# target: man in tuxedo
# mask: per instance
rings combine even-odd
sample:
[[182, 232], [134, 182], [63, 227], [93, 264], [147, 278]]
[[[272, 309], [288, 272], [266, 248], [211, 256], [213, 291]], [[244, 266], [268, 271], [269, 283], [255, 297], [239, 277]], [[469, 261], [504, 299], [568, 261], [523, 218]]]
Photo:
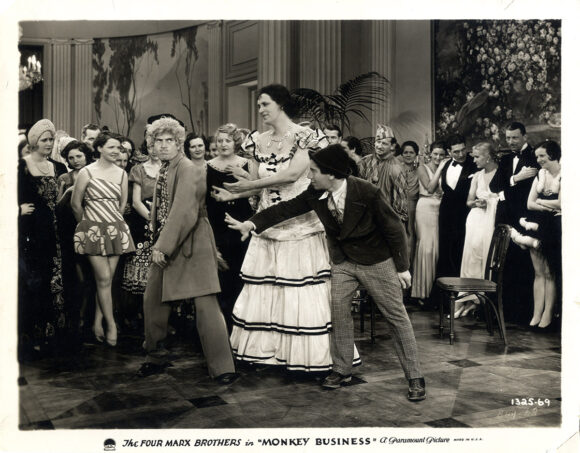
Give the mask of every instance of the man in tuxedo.
[[334, 389], [350, 382], [354, 350], [353, 324], [351, 310], [352, 299], [359, 284], [363, 284], [385, 317], [392, 330], [396, 351], [409, 384], [407, 397], [411, 401], [420, 401], [426, 398], [425, 382], [420, 370], [416, 342], [412, 326], [403, 303], [402, 290], [411, 286], [405, 229], [397, 214], [385, 200], [384, 195], [379, 188], [361, 179], [351, 176], [351, 160], [340, 144], [335, 144], [311, 154], [310, 172], [311, 186], [295, 198], [268, 208], [242, 223], [227, 217], [230, 227], [241, 232], [244, 240], [253, 229], [258, 233], [283, 221], [314, 210], [325, 228], [332, 263], [331, 268], [331, 314], [332, 318], [331, 351], [333, 362], [333, 371], [322, 384], [324, 388]]
[[439, 255], [436, 273], [437, 277], [446, 276], [459, 278], [465, 237], [466, 219], [470, 209], [466, 204], [471, 182], [471, 175], [478, 170], [472, 157], [468, 156], [464, 137], [459, 134], [453, 134], [448, 141], [449, 152], [452, 159], [445, 163], [441, 173], [441, 184], [443, 192], [439, 215]]
[[499, 169], [504, 179], [506, 189], [504, 191], [498, 206], [497, 219], [499, 223], [505, 223], [515, 227], [519, 227], [519, 218], [527, 216], [527, 200], [534, 178], [537, 174], [539, 167], [534, 154], [534, 149], [528, 144], [525, 126], [518, 122], [513, 122], [506, 129], [506, 141], [511, 151], [500, 160]]
[[[534, 178], [537, 174], [539, 166], [535, 157], [533, 148], [528, 144], [525, 126], [518, 122], [512, 122], [506, 129], [506, 141], [511, 151], [500, 160], [498, 171], [502, 174], [504, 190], [500, 195], [496, 217], [496, 223], [504, 223], [521, 230], [519, 219], [527, 216], [527, 200]], [[518, 322], [527, 322], [531, 314], [533, 295], [533, 268], [528, 250], [523, 250], [514, 243], [510, 243], [504, 266], [504, 284], [505, 316], [507, 320]], [[490, 190], [498, 191], [493, 187], [490, 183]]]

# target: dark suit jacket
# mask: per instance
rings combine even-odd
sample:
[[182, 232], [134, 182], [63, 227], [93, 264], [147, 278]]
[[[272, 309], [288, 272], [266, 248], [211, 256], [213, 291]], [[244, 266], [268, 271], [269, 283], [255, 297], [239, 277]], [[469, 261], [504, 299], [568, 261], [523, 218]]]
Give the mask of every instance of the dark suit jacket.
[[452, 164], [453, 160], [448, 161], [443, 168], [441, 176], [441, 184], [443, 192], [442, 205], [448, 204], [459, 211], [464, 220], [467, 216], [469, 209], [466, 205], [466, 203], [471, 184], [471, 178], [468, 177], [477, 171], [477, 167], [472, 157], [468, 155], [465, 161], [457, 183], [455, 189], [453, 189], [447, 184], [446, 179], [447, 171]]
[[[529, 167], [540, 168], [535, 157], [533, 148], [528, 144], [521, 152], [515, 171], [513, 169], [513, 161], [515, 154], [511, 153], [503, 157], [500, 161], [498, 170], [501, 174], [502, 178], [501, 185], [504, 191], [505, 200], [499, 203], [496, 219], [501, 223], [507, 223], [513, 226], [519, 225], [519, 217], [526, 217], [527, 207], [527, 200], [534, 178], [530, 178], [516, 183], [514, 186], [510, 186], [510, 178], [521, 170], [525, 166]], [[494, 192], [500, 192], [499, 188], [490, 182], [490, 189]]]
[[379, 188], [361, 179], [352, 176], [347, 178], [347, 189], [343, 222], [340, 226], [329, 210], [327, 204], [327, 199], [319, 200], [324, 191], [316, 190], [311, 185], [294, 199], [279, 203], [255, 215], [250, 219], [256, 226], [256, 232], [259, 233], [283, 221], [314, 210], [325, 228], [332, 262], [337, 264], [346, 260], [365, 265], [375, 264], [392, 257], [398, 272], [409, 270], [409, 262], [405, 229], [397, 214], [384, 199]]

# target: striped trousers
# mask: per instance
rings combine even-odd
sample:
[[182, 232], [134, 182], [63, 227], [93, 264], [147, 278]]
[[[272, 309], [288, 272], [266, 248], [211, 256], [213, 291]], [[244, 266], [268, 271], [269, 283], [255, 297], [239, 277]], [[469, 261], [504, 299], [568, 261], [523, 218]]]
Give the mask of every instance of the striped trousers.
[[354, 336], [351, 306], [355, 291], [361, 283], [377, 305], [387, 322], [394, 340], [395, 349], [407, 379], [422, 377], [419, 362], [416, 342], [412, 326], [403, 303], [402, 290], [392, 258], [385, 261], [371, 265], [362, 265], [347, 261], [337, 264], [332, 263], [331, 274], [331, 312], [333, 329], [331, 335], [331, 352], [333, 363], [333, 370], [343, 375], [350, 375], [352, 370]]

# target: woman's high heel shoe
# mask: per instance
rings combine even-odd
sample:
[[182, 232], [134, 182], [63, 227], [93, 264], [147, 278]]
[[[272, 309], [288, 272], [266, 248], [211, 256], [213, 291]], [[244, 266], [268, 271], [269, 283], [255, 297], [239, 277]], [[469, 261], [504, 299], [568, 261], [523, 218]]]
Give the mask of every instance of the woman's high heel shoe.
[[474, 303], [467, 305], [464, 309], [461, 314], [461, 317], [465, 317], [466, 316], [470, 313], [476, 310], [476, 304], [472, 304]]
[[463, 313], [465, 309], [465, 305], [463, 303], [460, 307], [455, 310], [454, 315], [454, 319], [457, 319], [464, 315], [463, 314]]
[[[109, 337], [109, 335], [106, 336], [105, 339], [107, 345], [111, 347], [115, 347], [117, 344], [117, 330], [115, 326], [114, 332], [114, 336]], [[109, 331], [108, 334], [110, 333]]]
[[94, 325], [93, 327], [93, 331], [95, 339], [98, 343], [103, 343], [105, 339], [104, 333], [102, 329], [102, 325], [98, 330]]

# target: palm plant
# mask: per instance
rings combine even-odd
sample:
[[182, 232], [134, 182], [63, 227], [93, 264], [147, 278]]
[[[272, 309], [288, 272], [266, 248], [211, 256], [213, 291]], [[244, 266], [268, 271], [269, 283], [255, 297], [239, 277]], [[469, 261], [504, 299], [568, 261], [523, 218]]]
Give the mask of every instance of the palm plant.
[[296, 118], [312, 122], [312, 127], [323, 128], [325, 124], [338, 124], [345, 136], [347, 130], [350, 134], [352, 117], [358, 117], [370, 123], [367, 114], [371, 112], [374, 105], [378, 105], [385, 102], [388, 98], [389, 82], [387, 78], [374, 71], [359, 75], [354, 78], [343, 83], [335, 90], [334, 94], [324, 95], [315, 90], [307, 88], [299, 88], [292, 91], [292, 96], [297, 108]]

